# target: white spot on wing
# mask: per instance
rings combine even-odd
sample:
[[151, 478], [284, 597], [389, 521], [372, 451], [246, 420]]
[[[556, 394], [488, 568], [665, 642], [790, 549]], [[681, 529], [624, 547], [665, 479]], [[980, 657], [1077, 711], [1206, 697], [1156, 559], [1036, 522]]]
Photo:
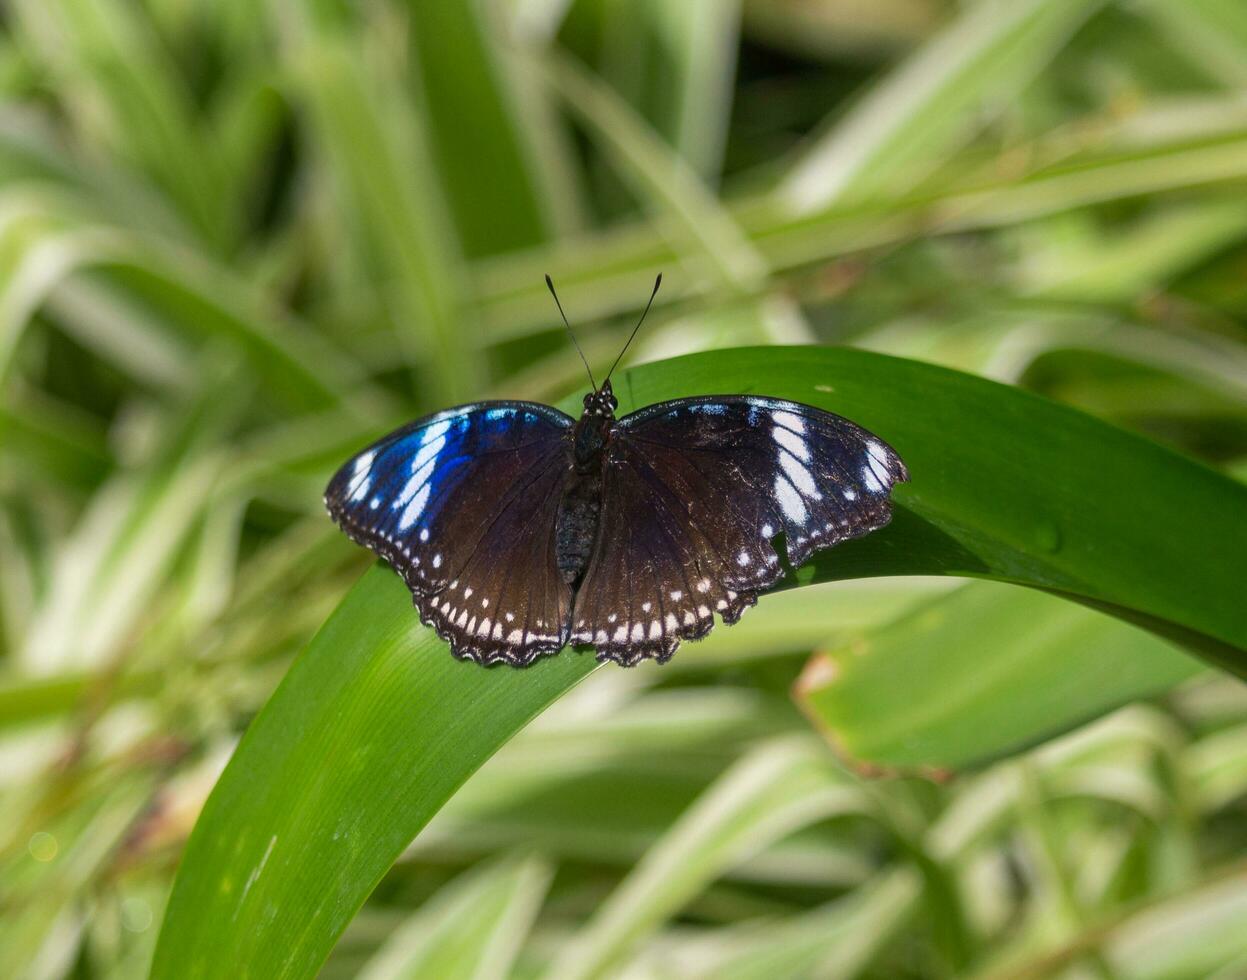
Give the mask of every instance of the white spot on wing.
[[788, 411], [776, 411], [771, 417], [773, 421], [789, 429], [798, 434], [804, 434], [806, 427], [805, 420], [800, 416]]
[[431, 471], [434, 462], [441, 451], [445, 446], [446, 440], [443, 436], [430, 442], [424, 442], [412, 461], [410, 469], [413, 474], [423, 471]]
[[807, 517], [806, 507], [800, 495], [783, 476], [777, 475], [775, 480], [774, 487], [777, 500], [786, 518], [796, 524], [803, 524]]
[[428, 426], [423, 430], [420, 441], [422, 445], [426, 445], [444, 436], [449, 430], [451, 423], [451, 418], [444, 418]]
[[793, 454], [797, 458], [803, 461], [809, 461], [810, 454], [804, 439], [789, 429], [781, 426], [775, 426], [772, 430], [773, 439], [782, 447]]
[[779, 455], [780, 463], [793, 485], [806, 496], [812, 499], [819, 499], [820, 495], [811, 473], [806, 466], [789, 453], [781, 451]]
[[370, 450], [358, 456], [355, 462], [351, 480], [348, 486], [348, 499], [354, 502], [362, 501], [367, 494], [371, 483], [371, 468], [376, 457], [376, 450]]
[[432, 488], [426, 483], [409, 503], [403, 513], [399, 523], [399, 531], [405, 530], [417, 520], [427, 503]]
[[430, 460], [428, 464], [413, 474], [406, 483], [403, 490], [393, 503], [392, 508], [396, 510], [406, 506], [419, 489], [426, 484], [434, 466], [434, 461]]
[[887, 485], [890, 475], [884, 462], [879, 461], [873, 454], [868, 457], [868, 463], [882, 487]]
[[641, 641], [644, 637], [644, 626], [640, 622], [633, 624], [631, 632], [631, 638], [633, 642]]

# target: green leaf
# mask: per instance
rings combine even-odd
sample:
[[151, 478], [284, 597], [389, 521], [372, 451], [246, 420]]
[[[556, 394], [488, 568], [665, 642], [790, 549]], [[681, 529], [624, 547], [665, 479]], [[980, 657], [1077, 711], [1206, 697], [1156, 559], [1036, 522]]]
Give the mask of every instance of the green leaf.
[[249, 729], [191, 837], [153, 965], [153, 976], [305, 976], [316, 970], [355, 911], [409, 841], [477, 766], [541, 709], [593, 669], [591, 657], [554, 657], [527, 671], [490, 671], [450, 658], [442, 641], [419, 624], [402, 581], [378, 565], [364, 576], [315, 639]]
[[[1247, 615], [1238, 586], [1247, 574], [1239, 534], [1247, 489], [1189, 459], [1072, 410], [1010, 388], [927, 365], [844, 349], [757, 348], [688, 356], [627, 371], [615, 387], [625, 410], [667, 398], [704, 392], [764, 392], [821, 406], [857, 419], [894, 445], [909, 464], [913, 483], [897, 489], [897, 514], [888, 529], [836, 549], [798, 571], [798, 583], [885, 574], [969, 574], [1023, 583], [1076, 597], [1175, 638], [1231, 669], [1247, 675]], [[187, 846], [155, 957], [154, 977], [301, 976], [314, 972], [354, 913], [402, 850], [465, 779], [531, 718], [595, 667], [590, 656], [570, 651], [525, 670], [487, 670], [455, 660], [412, 612], [399, 578], [378, 566], [351, 591], [254, 721], [206, 805]]]
[[1109, 617], [1038, 592], [976, 582], [932, 602], [885, 627], [846, 639], [813, 659], [797, 689], [799, 703], [815, 723], [842, 752], [862, 766], [950, 769], [986, 762], [1063, 731], [1130, 700], [1162, 692], [1199, 671], [1201, 665], [1155, 636]]

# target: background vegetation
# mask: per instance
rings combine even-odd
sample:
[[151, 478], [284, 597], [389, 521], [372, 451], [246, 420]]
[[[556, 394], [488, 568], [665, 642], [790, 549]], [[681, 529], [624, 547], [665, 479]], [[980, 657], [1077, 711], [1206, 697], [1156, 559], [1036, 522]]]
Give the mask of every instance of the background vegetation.
[[[1222, 667], [1247, 672], [1243, 547], [1247, 531], [1247, 11], [1219, 0], [820, 0], [501, 0], [491, 3], [304, 0], [7, 0], [0, 53], [0, 976], [129, 977], [156, 974], [307, 975], [387, 977], [1237, 977], [1247, 975], [1247, 693]], [[627, 397], [641, 401], [699, 390], [795, 391], [872, 425], [903, 451], [914, 472], [895, 528], [817, 563], [735, 626], [685, 650], [667, 667], [590, 673], [588, 658], [569, 653], [532, 672], [488, 672], [456, 663], [417, 626], [397, 583], [324, 519], [319, 494], [331, 469], [368, 438], [421, 411], [485, 395], [561, 400], [584, 383], [540, 280], [550, 271], [592, 361], [612, 357], [659, 268], [667, 283], [632, 361], [751, 346], [631, 371]], [[964, 376], [855, 351], [755, 349], [814, 342], [957, 368]], [[926, 577], [843, 578], [967, 572], [1002, 582]]]

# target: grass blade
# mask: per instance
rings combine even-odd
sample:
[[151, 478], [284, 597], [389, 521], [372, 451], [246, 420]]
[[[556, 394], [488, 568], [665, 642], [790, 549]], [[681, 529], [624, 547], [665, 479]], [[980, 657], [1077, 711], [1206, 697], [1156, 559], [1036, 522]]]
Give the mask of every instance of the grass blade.
[[358, 980], [401, 980], [405, 978], [434, 977], [444, 980], [500, 980], [510, 975], [511, 964], [537, 912], [549, 882], [551, 870], [535, 859], [476, 870], [451, 883], [426, 902], [412, 918], [398, 928], [358, 975]]
[[690, 166], [670, 150], [656, 133], [617, 95], [590, 72], [569, 58], [553, 58], [548, 81], [560, 93], [583, 124], [603, 143], [609, 157], [636, 192], [638, 199], [668, 220], [676, 230], [677, 239], [701, 254], [713, 280], [720, 289], [753, 292], [762, 286], [767, 267], [751, 243]]
[[686, 812], [601, 905], [584, 930], [567, 946], [546, 975], [555, 980], [583, 980], [604, 975], [637, 941], [685, 903], [727, 867], [801, 827], [833, 815], [870, 811], [869, 797], [860, 790], [837, 779], [824, 758], [802, 741], [787, 740], [764, 745], [741, 759]]
[[[333, 33], [304, 24], [291, 45], [290, 59], [296, 97], [307, 106], [344, 204], [357, 216], [357, 226], [366, 241], [363, 252], [374, 252], [380, 261], [367, 263], [374, 287], [385, 300], [396, 337], [409, 346], [411, 354], [427, 361], [430, 369], [421, 384], [433, 403], [464, 401], [478, 390], [479, 358], [473, 356], [475, 344], [465, 340], [461, 292], [460, 245], [449, 215], [445, 211], [419, 111], [406, 94], [402, 78], [388, 60], [356, 49], [365, 43], [348, 32]], [[315, 21], [317, 15], [291, 0], [292, 19]]]
[[1020, 0], [1010, 3], [977, 2], [882, 83], [870, 90], [852, 113], [812, 146], [789, 174], [778, 192], [793, 213], [810, 213], [835, 201], [870, 196], [893, 188], [899, 176], [912, 178], [914, 167], [932, 168], [945, 158], [951, 145], [983, 118], [973, 110], [1001, 111], [1099, 5], [1102, 0]]
[[539, 162], [505, 76], [507, 65], [493, 48], [485, 20], [488, 10], [476, 4], [430, 4], [415, 2], [405, 8], [411, 18], [416, 64], [430, 131], [429, 149], [437, 165], [464, 251], [469, 257], [504, 252], [540, 243], [549, 236], [552, 221], [536, 169]]
[[858, 976], [885, 944], [910, 919], [921, 898], [918, 874], [904, 868], [882, 873], [856, 891], [797, 916], [738, 928], [735, 935], [715, 936], [719, 954], [711, 956], [710, 965], [689, 973], [710, 980], [772, 980], [776, 977], [811, 975], [827, 980]]

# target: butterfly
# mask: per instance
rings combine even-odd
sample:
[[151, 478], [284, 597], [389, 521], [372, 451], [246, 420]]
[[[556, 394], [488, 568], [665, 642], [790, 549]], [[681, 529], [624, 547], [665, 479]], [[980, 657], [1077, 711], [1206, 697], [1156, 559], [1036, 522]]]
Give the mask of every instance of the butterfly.
[[[435, 629], [457, 657], [481, 664], [523, 667], [570, 644], [594, 646], [597, 659], [632, 666], [647, 658], [667, 662], [681, 642], [709, 634], [716, 614], [730, 625], [785, 573], [775, 541], [782, 535], [788, 563], [798, 567], [816, 551], [881, 528], [891, 519], [891, 487], [909, 478], [904, 462], [888, 444], [846, 418], [794, 401], [748, 395], [696, 396], [655, 404], [617, 419], [610, 378], [623, 350], [602, 383], [585, 396], [579, 420], [547, 405], [521, 401], [487, 401], [451, 408], [412, 422], [370, 445], [345, 463], [332, 478], [324, 496], [329, 515], [352, 540], [372, 550], [401, 575], [425, 624]], [[662, 282], [658, 276], [646, 312]]]

